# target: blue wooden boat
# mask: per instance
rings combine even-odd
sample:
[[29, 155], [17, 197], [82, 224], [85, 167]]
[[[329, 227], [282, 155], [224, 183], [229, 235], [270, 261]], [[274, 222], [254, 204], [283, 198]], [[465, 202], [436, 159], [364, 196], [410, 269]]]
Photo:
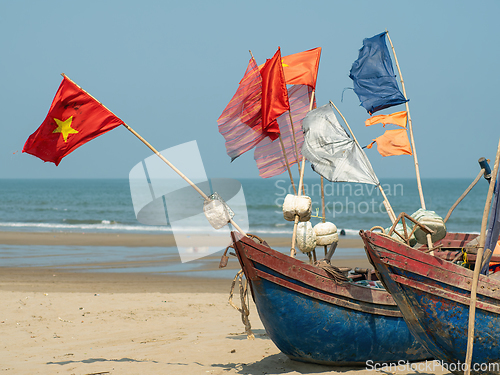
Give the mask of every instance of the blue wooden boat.
[[[462, 374], [465, 369], [464, 361], [466, 357], [471, 286], [473, 279], [473, 271], [462, 266], [426, 253], [427, 246], [423, 246], [419, 249], [412, 248], [387, 236], [368, 231], [361, 231], [360, 234], [364, 242], [366, 251], [371, 262], [375, 267], [381, 280], [398, 305], [410, 330], [434, 357], [447, 364], [449, 370], [457, 374]], [[490, 276], [480, 275], [477, 296], [474, 343], [471, 370], [472, 374], [500, 374], [500, 281]], [[458, 252], [466, 246], [467, 242], [478, 235], [448, 233], [444, 239], [435, 243], [433, 247], [441, 245], [440, 252], [453, 251]]]
[[271, 249], [265, 242], [259, 243], [232, 231], [233, 245], [242, 268], [250, 283], [252, 295], [262, 322], [270, 338], [283, 353], [293, 360], [338, 366], [359, 365], [365, 366], [369, 363], [396, 363], [400, 361], [419, 361], [431, 358], [430, 354], [412, 336], [395, 302], [385, 289], [365, 286], [351, 282], [337, 283], [322, 269]]

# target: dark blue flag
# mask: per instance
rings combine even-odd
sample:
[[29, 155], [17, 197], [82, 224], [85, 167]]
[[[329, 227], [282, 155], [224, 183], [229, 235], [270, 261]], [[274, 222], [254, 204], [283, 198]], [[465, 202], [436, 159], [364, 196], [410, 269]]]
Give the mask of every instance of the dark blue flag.
[[358, 59], [353, 64], [350, 73], [350, 77], [353, 81], [354, 85], [354, 91], [358, 96], [363, 107], [367, 110], [370, 115], [382, 109], [405, 103], [407, 101], [399, 89], [396, 81], [390, 56], [385, 40], [386, 31], [371, 38], [367, 38], [363, 40], [363, 46], [360, 50]]

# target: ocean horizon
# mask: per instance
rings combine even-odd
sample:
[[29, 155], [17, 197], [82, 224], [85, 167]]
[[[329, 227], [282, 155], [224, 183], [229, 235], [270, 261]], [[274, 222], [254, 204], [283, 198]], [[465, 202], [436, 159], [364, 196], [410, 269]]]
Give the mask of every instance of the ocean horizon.
[[[166, 225], [146, 225], [139, 222], [136, 218], [128, 179], [0, 179], [0, 231], [43, 232], [160, 233], [172, 233], [167, 206]], [[383, 206], [381, 194], [374, 185], [351, 183], [331, 183], [325, 180], [324, 187], [326, 221], [332, 222], [349, 236], [356, 236], [360, 229], [369, 229], [375, 226], [389, 227], [391, 223]], [[293, 228], [293, 222], [284, 220], [282, 210], [283, 200], [287, 194], [294, 194], [289, 179], [284, 178], [274, 179], [245, 178], [235, 180], [240, 183], [245, 200], [249, 232], [261, 236], [289, 236]], [[446, 224], [449, 232], [479, 233], [488, 186], [486, 180], [481, 180], [457, 207]], [[473, 179], [459, 178], [422, 178], [422, 184], [427, 209], [435, 212], [444, 218], [450, 208], [470, 184]], [[380, 181], [396, 215], [403, 211], [410, 214], [421, 208], [415, 179], [397, 179], [393, 178]], [[305, 191], [313, 200], [313, 225], [322, 220], [320, 179], [304, 179]], [[194, 220], [179, 229], [189, 233], [195, 233], [201, 229]], [[243, 218], [235, 216], [235, 223]]]

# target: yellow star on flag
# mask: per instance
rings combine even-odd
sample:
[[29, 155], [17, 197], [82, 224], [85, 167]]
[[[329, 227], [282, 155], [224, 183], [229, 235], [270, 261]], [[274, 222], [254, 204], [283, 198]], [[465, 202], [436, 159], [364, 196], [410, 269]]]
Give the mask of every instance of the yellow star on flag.
[[283, 67], [287, 67], [290, 65], [288, 65], [284, 63], [283, 64], [283, 59], [281, 60], [282, 66]]
[[58, 126], [53, 132], [54, 133], [62, 133], [64, 141], [65, 142], [67, 142], [68, 136], [70, 134], [75, 134], [79, 132], [71, 127], [73, 116], [71, 116], [66, 120], [64, 121], [54, 118], [54, 120]]

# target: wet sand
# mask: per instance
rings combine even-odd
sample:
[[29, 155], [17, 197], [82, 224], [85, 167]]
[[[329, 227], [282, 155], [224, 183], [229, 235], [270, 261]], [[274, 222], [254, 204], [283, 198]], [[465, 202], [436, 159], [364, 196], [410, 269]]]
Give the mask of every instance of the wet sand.
[[[114, 233], [80, 233], [58, 232], [8, 232], [0, 231], [0, 244], [17, 245], [53, 245], [84, 246], [117, 246], [140, 247], [170, 247], [176, 245], [173, 235], [167, 234], [144, 234]], [[262, 236], [271, 247], [285, 247], [290, 246], [291, 241], [288, 237]], [[339, 238], [339, 248], [363, 248], [362, 240], [358, 238]]]
[[[0, 313], [0, 372], [7, 374], [264, 374], [358, 374], [391, 373], [391, 371], [373, 371], [365, 367], [351, 368], [340, 368], [296, 362], [286, 358], [268, 337], [259, 318], [254, 303], [250, 301], [250, 320], [256, 340], [247, 340], [240, 313], [227, 303], [232, 279], [212, 277], [190, 277], [167, 274], [134, 273], [78, 272], [63, 268], [39, 267], [2, 267], [0, 271], [0, 298], [2, 302]], [[121, 234], [31, 233], [1, 232], [0, 243], [9, 245], [108, 246], [165, 246], [170, 236]], [[358, 258], [339, 259], [337, 265], [368, 266], [366, 259]], [[273, 246], [289, 246], [287, 238], [265, 238]], [[359, 247], [359, 241], [341, 241], [341, 246]], [[233, 258], [229, 264], [235, 274], [240, 267]], [[448, 374], [438, 370], [418, 372], [419, 374]], [[408, 374], [417, 372], [410, 370], [397, 371], [392, 373]], [[207, 268], [217, 272], [213, 261]], [[240, 304], [237, 292], [233, 302]]]

